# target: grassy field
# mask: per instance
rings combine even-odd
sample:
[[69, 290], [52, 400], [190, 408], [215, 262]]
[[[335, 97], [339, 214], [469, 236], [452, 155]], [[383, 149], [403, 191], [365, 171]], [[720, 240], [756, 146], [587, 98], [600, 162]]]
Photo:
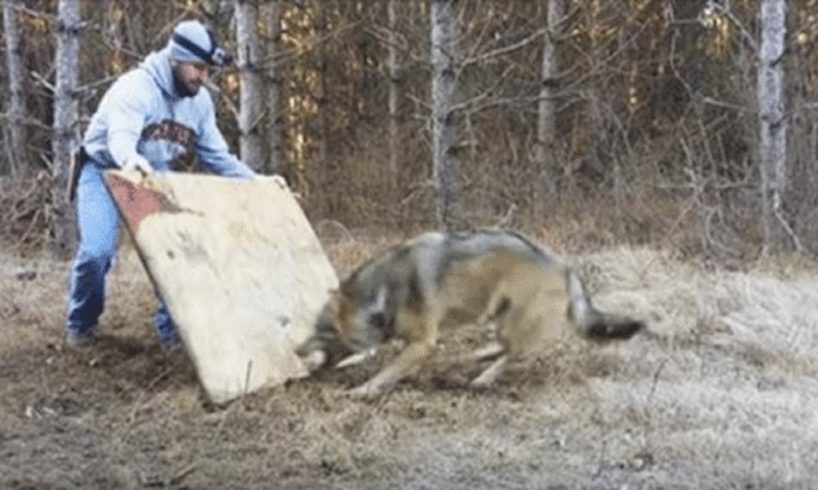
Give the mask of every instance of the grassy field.
[[[125, 247], [111, 273], [108, 306], [102, 321], [100, 342], [89, 351], [68, 351], [61, 345], [69, 264], [4, 255], [0, 264], [0, 488], [493, 488], [818, 488], [818, 270], [795, 259], [753, 265], [740, 273], [709, 269], [656, 249], [601, 249], [566, 258], [580, 270], [601, 308], [634, 315], [648, 323], [648, 331], [625, 343], [597, 347], [569, 335], [534, 360], [513, 366], [494, 391], [474, 392], [453, 381], [449, 370], [438, 364], [380, 400], [370, 403], [348, 398], [344, 391], [372, 375], [393, 347], [364, 364], [261, 391], [219, 408], [205, 402], [192, 365], [183, 352], [164, 354], [149, 324], [155, 303], [151, 287], [134, 253]], [[391, 240], [369, 240], [352, 235], [326, 241], [326, 249], [341, 274]], [[455, 335], [444, 337], [445, 352], [457, 352], [465, 340]]]

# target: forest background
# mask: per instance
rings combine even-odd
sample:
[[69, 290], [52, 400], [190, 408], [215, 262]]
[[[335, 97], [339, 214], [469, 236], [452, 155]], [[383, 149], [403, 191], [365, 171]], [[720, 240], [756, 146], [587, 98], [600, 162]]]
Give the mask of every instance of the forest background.
[[[221, 126], [235, 152], [260, 172], [284, 174], [316, 226], [402, 230], [433, 227], [506, 226], [570, 236], [579, 249], [616, 243], [657, 244], [733, 267], [778, 249], [817, 254], [818, 178], [814, 172], [818, 139], [817, 2], [677, 0], [426, 1], [422, 0], [318, 1], [132, 0], [4, 0], [3, 55], [0, 149], [0, 238], [18, 251], [47, 250], [56, 256], [71, 257], [75, 236], [72, 207], [65, 204], [65, 183], [69, 158], [107, 86], [151, 51], [162, 47], [178, 20], [196, 17], [212, 25], [222, 43], [236, 55], [236, 64], [213, 75], [211, 84]], [[195, 168], [196, 161], [177, 162], [180, 169]]]

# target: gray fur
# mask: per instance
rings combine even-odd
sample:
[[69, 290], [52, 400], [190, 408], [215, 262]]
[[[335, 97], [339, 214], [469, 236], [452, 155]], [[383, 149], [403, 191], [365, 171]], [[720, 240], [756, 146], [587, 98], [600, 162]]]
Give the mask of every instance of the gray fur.
[[327, 354], [321, 359], [331, 360], [339, 352], [362, 352], [396, 336], [410, 342], [404, 356], [359, 389], [361, 393], [371, 395], [409, 374], [433, 351], [438, 327], [448, 322], [485, 324], [491, 322], [503, 327], [500, 340], [503, 345], [496, 363], [474, 381], [475, 385], [491, 384], [502, 370], [508, 353], [524, 348], [528, 343], [528, 336], [536, 336], [541, 323], [557, 325], [568, 323], [582, 336], [593, 339], [627, 339], [643, 327], [641, 322], [612, 316], [596, 310], [580, 278], [557, 258], [519, 233], [492, 230], [482, 230], [468, 233], [426, 233], [389, 249], [367, 261], [342, 281], [338, 292], [322, 313], [314, 337], [300, 352], [308, 352], [319, 349]]

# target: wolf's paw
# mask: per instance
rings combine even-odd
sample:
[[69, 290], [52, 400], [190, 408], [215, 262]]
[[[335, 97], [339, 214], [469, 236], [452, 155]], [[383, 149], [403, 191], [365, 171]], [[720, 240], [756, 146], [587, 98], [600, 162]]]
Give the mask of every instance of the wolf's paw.
[[327, 355], [324, 351], [320, 350], [315, 350], [305, 355], [300, 357], [302, 362], [310, 373], [315, 371], [324, 366], [327, 360]]
[[379, 387], [366, 383], [357, 387], [346, 392], [349, 397], [365, 400], [372, 400], [377, 398], [383, 394], [383, 390]]
[[498, 369], [489, 368], [471, 381], [469, 385], [472, 389], [483, 390], [488, 389], [494, 386], [500, 373]]
[[343, 359], [335, 364], [335, 369], [341, 369], [358, 364], [372, 357], [376, 354], [376, 348], [371, 348], [364, 351], [354, 354], [348, 356]]
[[487, 390], [494, 386], [495, 382], [495, 379], [486, 379], [485, 380], [483, 376], [479, 376], [471, 381], [469, 384], [469, 388], [476, 390]]

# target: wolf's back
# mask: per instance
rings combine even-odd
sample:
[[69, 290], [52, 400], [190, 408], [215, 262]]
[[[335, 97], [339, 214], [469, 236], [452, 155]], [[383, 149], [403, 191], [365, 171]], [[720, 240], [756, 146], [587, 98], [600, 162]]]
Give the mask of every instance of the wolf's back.
[[452, 233], [447, 236], [447, 241], [445, 245], [452, 256], [477, 256], [497, 252], [517, 254], [522, 257], [538, 259], [549, 265], [556, 265], [558, 261], [535, 243], [519, 233], [497, 230], [480, 230], [466, 233]]

